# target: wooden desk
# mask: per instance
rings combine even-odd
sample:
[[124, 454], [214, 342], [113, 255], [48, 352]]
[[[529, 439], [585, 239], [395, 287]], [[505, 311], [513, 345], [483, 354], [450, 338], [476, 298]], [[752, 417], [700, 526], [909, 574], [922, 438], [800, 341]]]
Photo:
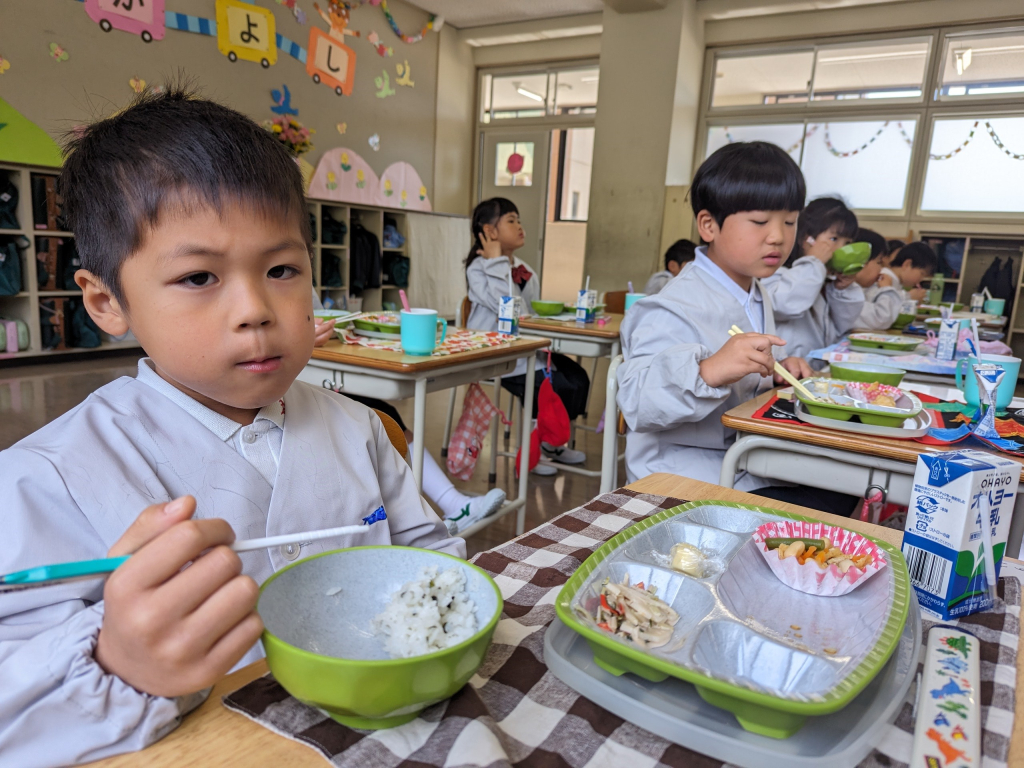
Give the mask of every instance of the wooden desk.
[[[806, 424], [790, 424], [753, 419], [753, 414], [775, 395], [769, 392], [727, 411], [722, 417], [722, 424], [739, 432], [738, 438], [725, 454], [719, 483], [730, 488], [737, 470], [746, 469], [756, 475], [862, 496], [869, 485], [876, 484], [888, 489], [887, 500], [904, 505], [909, 503], [917, 457], [923, 453], [932, 454], [960, 450], [964, 445], [931, 446], [910, 440], [876, 437], [822, 428]], [[1019, 556], [1024, 535], [1024, 487], [1016, 499], [1007, 548], [1009, 555]], [[1024, 482], [1024, 459], [1006, 454], [998, 454], [1021, 465], [1021, 477]]]
[[[605, 425], [618, 425], [618, 413], [616, 401], [617, 383], [615, 378], [617, 367], [615, 359], [621, 352], [619, 333], [624, 314], [605, 314], [597, 317], [605, 319], [604, 324], [557, 320], [536, 316], [527, 317], [520, 321], [520, 331], [523, 337], [540, 337], [550, 339], [552, 352], [591, 358], [595, 361], [590, 371], [592, 391], [598, 358], [606, 357], [611, 361], [606, 382]], [[602, 467], [600, 472], [567, 465], [559, 465], [560, 470], [590, 477], [601, 477], [600, 493], [607, 493], [617, 486], [618, 442], [615, 426], [605, 429], [602, 441]], [[573, 423], [573, 443], [576, 428], [589, 430], [593, 428]], [[588, 391], [586, 411], [589, 407], [590, 395]]]
[[[522, 338], [498, 347], [489, 347], [443, 356], [414, 356], [395, 351], [376, 349], [334, 340], [314, 350], [311, 359], [298, 378], [316, 386], [322, 386], [337, 392], [387, 400], [414, 398], [413, 434], [417, 437], [413, 445], [412, 467], [417, 488], [422, 489], [426, 396], [427, 392], [442, 390], [507, 374], [513, 371], [518, 360], [533, 357], [537, 351], [548, 346], [548, 339]], [[529, 429], [532, 418], [535, 371], [533, 366], [527, 366], [522, 442], [524, 446], [517, 498], [509, 501], [495, 514], [483, 519], [460, 534], [466, 537], [491, 524], [513, 511], [517, 512], [517, 533], [523, 533], [530, 448]]]
[[[93, 763], [97, 768], [122, 768], [144, 765], [148, 768], [176, 768], [187, 765], [214, 765], [226, 768], [255, 768], [263, 766], [279, 766], [321, 768], [326, 764], [321, 756], [308, 747], [279, 736], [242, 716], [229, 711], [221, 705], [221, 698], [268, 671], [262, 660], [225, 677], [216, 685], [207, 701], [185, 718], [181, 726], [162, 740], [140, 753], [133, 753]], [[691, 500], [722, 500], [764, 505], [765, 499], [745, 493], [669, 474], [654, 474], [627, 487], [641, 492]], [[870, 534], [895, 546], [900, 546], [900, 532], [789, 504], [771, 501], [773, 507], [801, 514]], [[1024, 768], [1024, 696], [1018, 695], [1024, 688], [1021, 659], [1018, 655], [1016, 709], [1008, 763], [1011, 768]]]

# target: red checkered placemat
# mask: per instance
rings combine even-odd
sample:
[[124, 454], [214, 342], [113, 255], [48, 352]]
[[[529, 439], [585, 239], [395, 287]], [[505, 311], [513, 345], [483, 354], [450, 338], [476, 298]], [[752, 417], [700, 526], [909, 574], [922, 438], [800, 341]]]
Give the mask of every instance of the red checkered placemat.
[[[445, 356], [460, 352], [464, 352], [484, 348], [502, 346], [511, 343], [517, 337], [496, 332], [486, 332], [456, 329], [452, 329], [447, 332], [445, 341], [435, 349], [431, 356]], [[363, 346], [369, 348], [401, 352], [402, 348], [400, 340], [392, 341], [366, 337], [356, 334], [350, 329], [343, 329], [338, 332], [338, 337], [343, 343]]]
[[[479, 555], [473, 561], [492, 575], [504, 596], [504, 612], [483, 665], [469, 683], [453, 697], [424, 711], [418, 719], [397, 728], [372, 732], [351, 730], [289, 696], [270, 674], [223, 698], [225, 706], [278, 733], [315, 749], [335, 766], [380, 768], [448, 766], [527, 766], [583, 768], [618, 766], [630, 768], [720, 768], [722, 763], [667, 741], [612, 714], [577, 694], [547, 671], [543, 656], [544, 632], [555, 616], [554, 602], [562, 586], [597, 547], [634, 522], [685, 502], [621, 489], [564, 514], [526, 534]], [[1013, 719], [1020, 604], [1020, 581], [1000, 579], [1001, 600], [996, 610], [971, 616], [960, 622], [982, 640], [981, 690], [984, 709], [984, 767], [1005, 765]], [[861, 768], [896, 768], [909, 761], [913, 724], [909, 700], [893, 725], [887, 726], [875, 751], [862, 763]]]

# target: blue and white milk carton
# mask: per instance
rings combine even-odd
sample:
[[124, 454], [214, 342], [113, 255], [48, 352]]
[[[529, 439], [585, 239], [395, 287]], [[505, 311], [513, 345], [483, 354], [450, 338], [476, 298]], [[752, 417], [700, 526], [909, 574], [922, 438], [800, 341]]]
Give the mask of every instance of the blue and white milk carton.
[[518, 296], [501, 296], [498, 317], [498, 332], [519, 336], [519, 325], [523, 301], [522, 297]]
[[576, 318], [577, 322], [593, 323], [595, 319], [597, 300], [597, 290], [591, 290], [583, 289], [579, 291], [576, 309]]
[[1009, 531], [1020, 474], [1020, 464], [1002, 456], [966, 449], [953, 452], [919, 455], [903, 540], [902, 551], [921, 606], [947, 620], [988, 609], [991, 605], [985, 574], [982, 514], [987, 511], [997, 578]]

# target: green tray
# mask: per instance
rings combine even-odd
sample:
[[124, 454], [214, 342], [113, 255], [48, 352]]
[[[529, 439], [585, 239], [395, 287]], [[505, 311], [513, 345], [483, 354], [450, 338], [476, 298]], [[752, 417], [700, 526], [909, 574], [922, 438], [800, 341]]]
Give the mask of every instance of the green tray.
[[[856, 667], [825, 693], [810, 700], [803, 698], [784, 698], [722, 679], [693, 667], [682, 665], [651, 651], [641, 650], [615, 638], [580, 618], [572, 606], [578, 594], [598, 567], [634, 537], [660, 524], [675, 519], [712, 528], [693, 519], [706, 507], [741, 509], [760, 516], [817, 522], [821, 520], [778, 510], [723, 501], [692, 502], [660, 512], [625, 529], [597, 549], [577, 570], [564, 586], [556, 599], [556, 613], [562, 622], [585, 638], [594, 653], [595, 664], [616, 676], [629, 672], [655, 683], [674, 677], [694, 684], [700, 696], [709, 703], [732, 712], [745, 730], [776, 738], [787, 738], [800, 729], [807, 717], [828, 714], [847, 706], [881, 670], [898, 644], [908, 613], [910, 602], [910, 584], [905, 562], [899, 549], [867, 535], [886, 554], [888, 567], [873, 578], [879, 578], [890, 568], [891, 577], [889, 612], [871, 648]], [[750, 531], [731, 530], [735, 536], [749, 536]], [[823, 600], [845, 600], [845, 596], [813, 598]], [[769, 641], [779, 644], [779, 638], [764, 634]], [[774, 587], [789, 589], [778, 582]]]
[[904, 336], [884, 334], [851, 334], [848, 338], [852, 347], [893, 350], [911, 352], [922, 343], [923, 339]]
[[[353, 323], [357, 329], [397, 335], [400, 335], [400, 317], [397, 315], [387, 315], [387, 313], [377, 313], [373, 315], [355, 318]], [[393, 321], [387, 321], [383, 319], [386, 315], [387, 319], [393, 317]]]
[[[849, 405], [818, 402], [805, 397], [801, 392], [794, 390], [794, 394], [812, 416], [847, 421], [856, 416], [865, 424], [878, 426], [899, 428], [908, 419], [917, 416], [923, 409], [923, 405], [917, 396], [910, 392], [903, 391], [903, 395], [911, 401], [912, 409], [896, 414], [882, 408], [874, 409], [870, 404], [860, 407]], [[835, 384], [844, 385], [850, 382], [836, 378], [817, 377], [805, 379], [800, 382], [817, 395], [812, 383], [826, 380]]]

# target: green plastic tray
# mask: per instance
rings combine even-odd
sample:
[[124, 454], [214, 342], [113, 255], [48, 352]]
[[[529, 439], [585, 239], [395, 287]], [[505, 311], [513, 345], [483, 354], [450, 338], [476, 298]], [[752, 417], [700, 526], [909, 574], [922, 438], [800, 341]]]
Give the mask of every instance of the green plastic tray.
[[[651, 652], [632, 647], [581, 619], [572, 607], [577, 595], [597, 568], [623, 545], [642, 532], [677, 517], [685, 517], [703, 507], [729, 507], [771, 517], [816, 522], [820, 520], [774, 509], [722, 501], [692, 502], [658, 513], [627, 528], [601, 546], [584, 562], [563, 587], [556, 600], [556, 613], [563, 623], [584, 637], [594, 653], [596, 665], [616, 676], [629, 672], [656, 683], [672, 677], [692, 683], [704, 701], [733, 713], [744, 729], [774, 738], [787, 738], [800, 729], [807, 717], [835, 712], [849, 704], [881, 670], [898, 644], [908, 614], [910, 602], [910, 584], [905, 562], [900, 550], [871, 536], [866, 536], [886, 554], [893, 584], [889, 613], [874, 645], [857, 667], [824, 694], [812, 701], [780, 697], [739, 685], [680, 664]], [[821, 600], [841, 600], [845, 598], [820, 597]], [[778, 589], [789, 589], [779, 582]]]
[[[900, 428], [905, 421], [918, 415], [923, 409], [923, 405], [917, 396], [910, 392], [903, 391], [903, 395], [910, 400], [913, 409], [897, 414], [884, 410], [871, 410], [869, 404], [865, 407], [818, 402], [807, 398], [798, 391], [794, 390], [795, 395], [812, 416], [847, 421], [856, 416], [860, 418], [861, 423], [879, 426]], [[850, 382], [836, 378], [826, 379], [822, 377], [801, 380], [806, 387], [817, 394], [812, 386], [814, 382], [825, 380], [838, 385], [844, 385]]]
[[[397, 314], [393, 315], [388, 315], [385, 313], [378, 313], [371, 316], [367, 316], [355, 318], [353, 322], [356, 328], [363, 330], [399, 335], [400, 333], [400, 318]], [[394, 320], [388, 321], [383, 320], [385, 316]]]
[[922, 339], [897, 335], [883, 334], [851, 334], [848, 338], [852, 347], [893, 350], [911, 352], [922, 343]]
[[[937, 316], [941, 315], [941, 310], [939, 306], [935, 305], [919, 305], [917, 312], [917, 316]], [[959, 303], [954, 303], [953, 308], [954, 313], [962, 310], [964, 305]], [[948, 307], [948, 304], [943, 304], [942, 307]]]

